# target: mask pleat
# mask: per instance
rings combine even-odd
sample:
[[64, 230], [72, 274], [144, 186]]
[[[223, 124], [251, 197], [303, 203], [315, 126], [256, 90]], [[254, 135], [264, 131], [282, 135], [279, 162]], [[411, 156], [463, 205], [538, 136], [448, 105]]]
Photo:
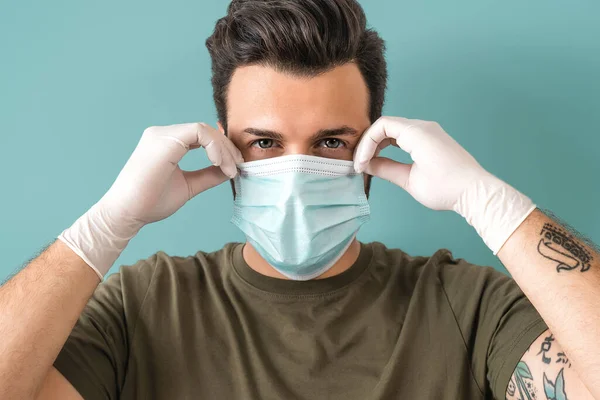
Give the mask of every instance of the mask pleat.
[[326, 159], [309, 156], [287, 156], [240, 165], [241, 173], [235, 179], [236, 193], [233, 222], [245, 233], [249, 241], [264, 259], [285, 275], [294, 279], [304, 279], [332, 265], [347, 247], [362, 224], [368, 220], [370, 209], [365, 195], [363, 175], [353, 174], [352, 162]]

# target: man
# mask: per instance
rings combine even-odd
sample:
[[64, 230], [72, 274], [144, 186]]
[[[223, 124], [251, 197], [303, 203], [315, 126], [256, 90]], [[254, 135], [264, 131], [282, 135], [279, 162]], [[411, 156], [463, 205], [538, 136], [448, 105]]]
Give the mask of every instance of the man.
[[[354, 0], [234, 0], [207, 43], [213, 62], [213, 83], [220, 132], [202, 123], [148, 128], [112, 187], [100, 201], [60, 235], [60, 239], [0, 289], [0, 398], [5, 399], [164, 399], [488, 399], [600, 399], [600, 310], [600, 253], [538, 210], [530, 199], [486, 171], [436, 123], [381, 116], [386, 79], [383, 43], [374, 31], [367, 30], [363, 11]], [[428, 208], [459, 212], [512, 273], [515, 281], [491, 269], [471, 265], [442, 250], [427, 258], [410, 256], [377, 243], [361, 244], [354, 235], [369, 216], [367, 197], [371, 175], [394, 182]], [[166, 218], [196, 195], [229, 179], [234, 178], [234, 221], [248, 237], [246, 244], [231, 244], [212, 254], [200, 252], [186, 259], [159, 253], [100, 282], [126, 245], [144, 225]], [[184, 173], [177, 164], [188, 151], [203, 146], [214, 167]], [[415, 164], [405, 165], [376, 155], [390, 143], [410, 153]]]

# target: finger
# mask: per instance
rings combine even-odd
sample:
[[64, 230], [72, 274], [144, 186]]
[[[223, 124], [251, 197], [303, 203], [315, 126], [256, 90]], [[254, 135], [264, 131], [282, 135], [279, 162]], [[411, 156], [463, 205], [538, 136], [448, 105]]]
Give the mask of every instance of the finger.
[[[396, 143], [392, 143], [392, 139], [385, 139], [378, 145], [373, 156], [373, 158], [378, 157], [381, 151], [387, 147]], [[354, 156], [355, 161], [356, 159], [356, 155], [357, 151], [355, 149]], [[364, 168], [363, 169], [363, 170], [356, 172], [363, 172]]]
[[406, 190], [408, 189], [408, 185], [412, 164], [404, 164], [385, 157], [377, 157], [370, 160], [366, 167], [365, 172], [370, 175], [372, 175], [391, 182], [401, 187]]
[[216, 131], [215, 129], [203, 123], [186, 123], [167, 126], [156, 126], [148, 128], [148, 132], [152, 135], [167, 137], [173, 139], [187, 149], [193, 148], [199, 145], [203, 146], [209, 144], [212, 138], [209, 131]]
[[216, 166], [220, 166], [221, 165], [223, 160], [222, 149], [220, 145], [214, 141], [213, 141], [205, 146], [204, 146], [207, 155], [211, 163]]
[[391, 139], [384, 139], [378, 146], [375, 152], [373, 157], [377, 157], [379, 155], [382, 150], [389, 146], [395, 146], [395, 140]]
[[375, 156], [378, 149], [386, 137], [386, 123], [385, 125], [386, 118], [380, 118], [370, 127], [364, 133], [355, 152], [355, 170], [358, 172], [363, 172], [369, 160]]
[[[156, 155], [155, 159], [163, 158], [174, 165], [178, 164], [188, 151], [199, 147], [203, 145], [208, 145], [216, 138], [215, 133], [219, 132], [205, 124], [199, 123], [188, 123], [166, 126], [154, 126], [146, 129], [139, 146], [152, 145], [157, 140], [161, 141], [160, 145], [155, 147], [154, 151]], [[218, 158], [218, 153], [211, 156]], [[167, 145], [164, 141], [170, 142]]]
[[204, 123], [196, 123], [197, 129], [197, 134], [196, 132], [197, 139], [197, 143], [201, 146], [205, 148], [212, 143], [218, 138], [220, 137], [221, 133], [214, 128]]
[[214, 135], [222, 135], [214, 129], [213, 132], [205, 132], [199, 136], [204, 137], [199, 143], [204, 147], [208, 157], [212, 164], [220, 167], [223, 172], [231, 178], [235, 177], [237, 170], [236, 164], [231, 153], [226, 144], [228, 140], [227, 138], [223, 138]]
[[188, 184], [189, 192], [190, 190], [189, 197], [190, 199], [202, 192], [219, 185], [230, 179], [219, 167], [213, 166], [209, 167], [195, 171], [183, 171], [184, 176]]
[[222, 161], [220, 166], [223, 172], [231, 178], [234, 178], [237, 174], [237, 167], [233, 156], [227, 147], [225, 143], [221, 142], [219, 147], [221, 148]]
[[382, 117], [373, 124], [363, 135], [355, 153], [355, 171], [362, 172], [371, 158], [373, 158], [381, 142], [387, 139], [391, 139], [395, 140], [396, 144], [406, 151], [411, 152], [403, 144], [401, 139], [405, 136], [404, 133], [408, 130], [426, 121], [408, 119], [397, 117], [393, 118], [387, 117]]
[[231, 154], [233, 159], [236, 164], [243, 163], [244, 161], [243, 157], [240, 151], [230, 139], [226, 137], [224, 140]]

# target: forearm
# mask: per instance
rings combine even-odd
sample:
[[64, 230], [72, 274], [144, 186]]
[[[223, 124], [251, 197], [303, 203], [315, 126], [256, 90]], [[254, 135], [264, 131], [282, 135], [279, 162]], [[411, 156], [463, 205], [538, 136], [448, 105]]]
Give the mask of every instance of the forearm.
[[99, 282], [98, 276], [87, 264], [61, 241], [56, 241], [42, 254], [0, 288], [0, 399], [33, 398], [89, 299]]
[[600, 399], [600, 287], [600, 254], [582, 240], [576, 237], [560, 224], [536, 209], [510, 237], [497, 255], [538, 311], [564, 349], [580, 378], [596, 398]]

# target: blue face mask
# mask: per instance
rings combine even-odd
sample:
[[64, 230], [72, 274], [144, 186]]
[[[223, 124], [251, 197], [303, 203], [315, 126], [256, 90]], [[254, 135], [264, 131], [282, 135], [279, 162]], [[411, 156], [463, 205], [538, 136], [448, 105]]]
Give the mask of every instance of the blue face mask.
[[286, 277], [295, 280], [307, 280], [315, 278], [331, 268], [350, 246], [360, 226], [370, 218], [370, 208], [365, 194], [363, 175], [354, 173], [353, 162], [303, 155], [292, 155], [239, 164], [240, 173], [235, 179], [235, 198], [232, 222], [244, 232], [248, 241], [267, 262]]

